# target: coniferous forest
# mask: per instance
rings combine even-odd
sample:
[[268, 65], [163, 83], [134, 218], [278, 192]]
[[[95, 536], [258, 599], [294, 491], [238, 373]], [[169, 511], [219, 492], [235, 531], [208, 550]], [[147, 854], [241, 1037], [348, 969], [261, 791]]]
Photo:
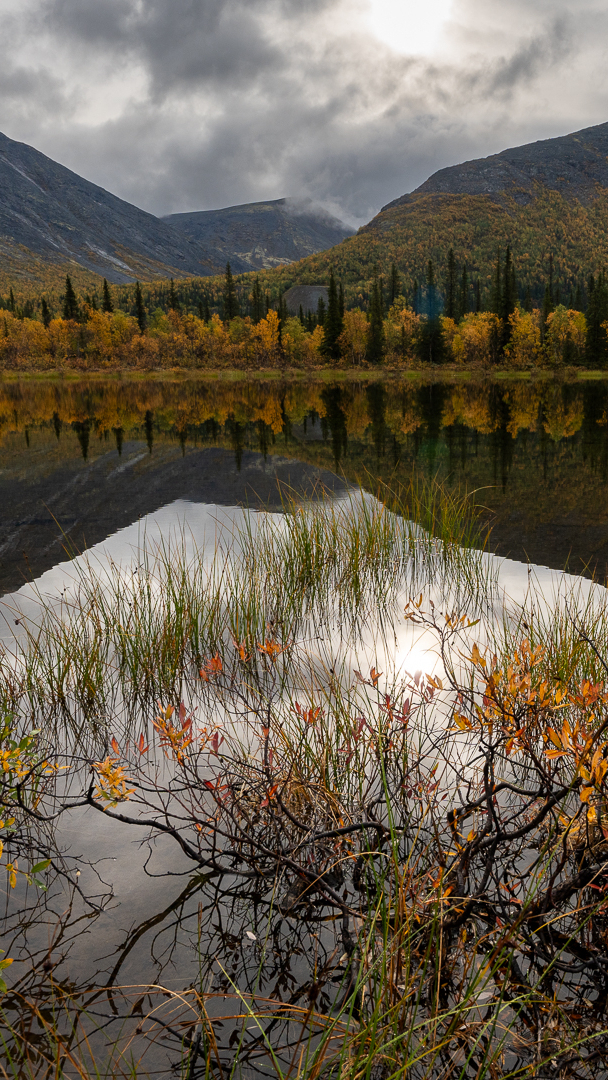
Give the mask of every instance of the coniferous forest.
[[509, 245], [496, 251], [490, 281], [481, 281], [452, 247], [442, 265], [428, 259], [423, 275], [409, 278], [394, 260], [383, 275], [375, 264], [371, 279], [356, 294], [331, 265], [323, 283], [328, 285], [328, 303], [320, 300], [315, 310], [289, 315], [282, 291], [295, 277], [293, 266], [261, 275], [234, 275], [228, 263], [224, 276], [112, 287], [106, 280], [87, 291], [77, 290], [68, 274], [61, 292], [48, 290], [45, 295], [24, 297], [10, 287], [7, 295], [0, 296], [0, 369], [5, 371], [70, 369], [82, 370], [129, 369], [315, 369], [323, 367], [415, 368], [437, 365], [471, 368], [549, 369], [579, 367], [602, 370], [608, 366], [608, 282], [604, 270], [564, 283], [559, 260], [549, 253], [545, 278], [524, 286], [516, 256]]

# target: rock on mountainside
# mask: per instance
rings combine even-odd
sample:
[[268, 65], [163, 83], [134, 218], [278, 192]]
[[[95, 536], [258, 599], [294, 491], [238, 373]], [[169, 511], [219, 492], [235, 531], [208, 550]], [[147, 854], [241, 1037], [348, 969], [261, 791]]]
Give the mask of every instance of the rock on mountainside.
[[258, 269], [266, 269], [287, 264], [336, 245], [355, 231], [308, 200], [279, 199], [272, 201], [231, 206], [226, 209], [176, 214], [164, 217], [163, 221], [179, 230], [192, 240], [221, 252], [225, 261], [230, 260], [233, 271], [241, 272]]
[[57, 163], [26, 144], [13, 141], [0, 133], [0, 252], [3, 262], [17, 266], [32, 256], [48, 262], [67, 263], [74, 262], [115, 282], [122, 282], [171, 276], [208, 275], [222, 269], [222, 259], [152, 215], [122, 200]]
[[527, 205], [541, 188], [557, 192], [570, 200], [589, 201], [602, 189], [608, 188], [608, 122], [561, 137], [539, 141], [506, 150], [486, 158], [474, 160], [439, 170], [413, 192], [390, 202], [383, 210], [401, 205], [420, 194], [508, 195], [521, 205]]

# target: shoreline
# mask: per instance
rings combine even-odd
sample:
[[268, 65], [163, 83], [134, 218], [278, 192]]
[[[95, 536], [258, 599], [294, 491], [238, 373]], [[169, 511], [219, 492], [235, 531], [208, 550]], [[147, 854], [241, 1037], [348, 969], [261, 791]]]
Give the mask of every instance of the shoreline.
[[486, 367], [460, 369], [443, 364], [432, 367], [409, 369], [380, 367], [376, 368], [323, 368], [302, 370], [294, 368], [245, 370], [236, 368], [224, 369], [190, 368], [164, 368], [145, 371], [128, 368], [111, 370], [97, 369], [82, 370], [72, 369], [50, 369], [42, 371], [33, 369], [0, 371], [0, 382], [40, 381], [71, 382], [90, 380], [105, 382], [121, 381], [138, 382], [161, 381], [262, 382], [350, 382], [373, 381], [452, 382], [583, 382], [608, 380], [608, 370], [573, 368], [555, 370], [537, 369], [522, 371]]

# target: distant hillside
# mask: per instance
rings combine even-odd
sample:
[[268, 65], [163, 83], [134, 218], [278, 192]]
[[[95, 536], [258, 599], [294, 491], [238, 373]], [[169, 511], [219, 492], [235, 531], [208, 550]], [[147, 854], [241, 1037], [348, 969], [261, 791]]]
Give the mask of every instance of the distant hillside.
[[5, 275], [12, 271], [19, 279], [30, 276], [35, 262], [68, 265], [72, 263], [118, 282], [217, 272], [222, 261], [154, 216], [120, 199], [55, 162], [26, 144], [15, 142], [0, 133], [0, 251]]
[[554, 283], [563, 298], [588, 274], [608, 266], [608, 123], [563, 137], [542, 141], [441, 170], [413, 192], [390, 202], [372, 221], [340, 245], [269, 276], [267, 285], [283, 286], [326, 283], [331, 267], [344, 283], [348, 303], [366, 302], [375, 266], [386, 279], [394, 260], [406, 287], [424, 278], [429, 258], [433, 260], [441, 283], [451, 246], [460, 265], [466, 264], [470, 283], [479, 277], [484, 297], [488, 299], [497, 251], [512, 245], [521, 295], [527, 287], [538, 300], [549, 274], [549, 257], [554, 256]]
[[14, 141], [0, 133], [0, 292], [14, 286], [19, 293], [57, 290], [67, 270], [94, 291], [96, 274], [116, 283], [208, 276], [222, 271], [229, 259], [236, 274], [253, 269], [283, 265], [336, 244], [353, 230], [308, 201], [300, 203], [287, 199], [157, 218], [86, 180], [26, 144]]
[[236, 272], [270, 268], [292, 263], [305, 257], [336, 245], [355, 231], [308, 200], [300, 201], [285, 199], [279, 200], [239, 205], [223, 209], [177, 214], [164, 217], [163, 221], [184, 233], [189, 239], [220, 252]]
[[497, 200], [506, 195], [520, 205], [527, 205], [538, 196], [539, 188], [557, 192], [570, 201], [591, 202], [597, 195], [599, 190], [608, 188], [608, 122], [564, 136], [523, 145], [486, 158], [473, 160], [443, 169], [435, 173], [412, 194], [404, 195], [385, 206], [383, 211], [407, 203], [419, 194], [488, 195]]
[[[466, 264], [473, 303], [473, 283], [479, 278], [483, 302], [488, 303], [497, 251], [512, 246], [521, 297], [529, 289], [536, 302], [542, 297], [553, 255], [553, 284], [563, 300], [591, 273], [608, 266], [608, 123], [562, 137], [541, 141], [438, 171], [415, 191], [398, 197], [353, 236], [344, 224], [311, 205], [282, 200], [155, 218], [77, 176], [31, 148], [0, 136], [0, 294], [13, 284], [36, 293], [48, 288], [54, 269], [75, 268], [75, 278], [97, 272], [115, 282], [148, 281], [151, 306], [166, 294], [166, 278], [189, 278], [179, 289], [184, 304], [195, 308], [205, 298], [219, 310], [223, 283], [219, 276], [229, 259], [236, 275], [255, 271], [274, 303], [279, 291], [298, 285], [326, 285], [332, 268], [344, 285], [347, 305], [367, 304], [375, 268], [387, 280], [394, 261], [406, 292], [424, 278], [429, 259], [434, 261], [440, 286], [444, 279], [449, 249], [453, 248], [460, 271]], [[252, 283], [246, 278], [239, 285], [245, 301]], [[55, 279], [55, 291], [63, 285]]]

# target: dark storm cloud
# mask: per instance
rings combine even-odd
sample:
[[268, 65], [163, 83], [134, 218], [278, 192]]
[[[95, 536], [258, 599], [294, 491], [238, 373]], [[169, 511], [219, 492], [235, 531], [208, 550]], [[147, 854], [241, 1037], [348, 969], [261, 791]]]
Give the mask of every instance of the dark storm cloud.
[[[160, 214], [288, 195], [311, 196], [357, 220], [367, 219], [380, 205], [422, 182], [433, 170], [454, 162], [605, 119], [601, 92], [596, 90], [595, 113], [589, 115], [596, 46], [605, 15], [569, 0], [454, 0], [453, 49], [439, 62], [400, 56], [370, 37], [357, 13], [357, 1], [329, 0], [23, 0], [7, 22], [16, 67], [0, 80], [0, 98], [5, 103], [6, 134], [26, 140], [125, 198]], [[45, 89], [54, 110], [36, 109]], [[492, 35], [492, 10], [501, 21], [501, 33]]]
[[45, 24], [64, 38], [93, 51], [103, 51], [110, 42], [122, 54], [132, 53], [146, 66], [154, 91], [176, 89], [182, 82], [207, 84], [227, 79], [227, 91], [234, 86], [228, 80], [246, 81], [258, 73], [281, 69], [289, 64], [289, 57], [280, 49], [270, 43], [264, 20], [302, 18], [305, 12], [317, 15], [325, 7], [330, 7], [333, 0], [304, 4], [289, 0], [262, 0], [254, 6], [247, 0], [150, 0], [101, 0], [91, 5], [79, 0], [51, 0], [45, 7]]
[[63, 80], [44, 67], [34, 68], [23, 65], [11, 65], [10, 60], [6, 60], [0, 68], [0, 100], [4, 114], [9, 112], [14, 116], [24, 118], [50, 119], [71, 111], [73, 104], [70, 93]]
[[503, 58], [496, 64], [489, 83], [490, 92], [509, 92], [537, 78], [547, 66], [557, 64], [568, 55], [572, 41], [570, 20], [563, 18], [554, 20], [551, 25], [530, 40], [524, 43], [508, 58]]
[[96, 49], [105, 49], [108, 45], [123, 47], [128, 40], [135, 12], [132, 0], [105, 0], [91, 4], [74, 2], [74, 0], [54, 0], [34, 11], [30, 24], [33, 30], [35, 21], [40, 19], [53, 36], [61, 36], [64, 40], [69, 39]]

